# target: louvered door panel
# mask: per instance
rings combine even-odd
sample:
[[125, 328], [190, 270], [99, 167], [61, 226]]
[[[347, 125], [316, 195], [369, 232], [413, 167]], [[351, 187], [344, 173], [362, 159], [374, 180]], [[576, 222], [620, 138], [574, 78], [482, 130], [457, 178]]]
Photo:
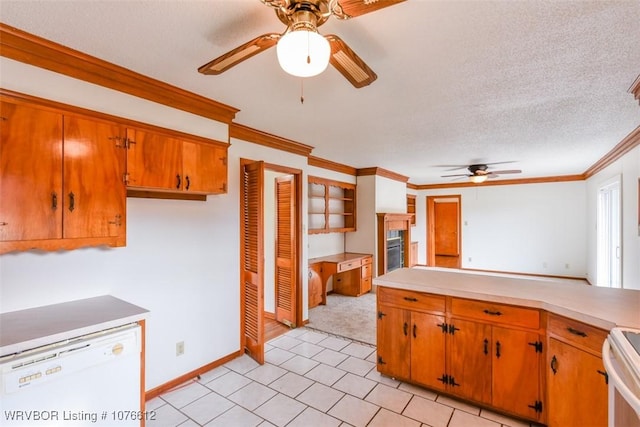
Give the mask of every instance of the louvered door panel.
[[264, 335], [263, 312], [264, 308], [263, 283], [263, 208], [264, 204], [263, 187], [264, 166], [262, 162], [251, 162], [243, 161], [241, 167], [241, 186], [242, 190], [241, 203], [241, 269], [241, 305], [242, 323], [241, 327], [243, 343], [246, 352], [260, 364], [264, 364]]
[[295, 214], [296, 210], [294, 185], [295, 181], [293, 174], [276, 178], [276, 209], [277, 213], [276, 224], [276, 298], [276, 320], [294, 326], [295, 318], [296, 280], [297, 276], [296, 272], [295, 221]]

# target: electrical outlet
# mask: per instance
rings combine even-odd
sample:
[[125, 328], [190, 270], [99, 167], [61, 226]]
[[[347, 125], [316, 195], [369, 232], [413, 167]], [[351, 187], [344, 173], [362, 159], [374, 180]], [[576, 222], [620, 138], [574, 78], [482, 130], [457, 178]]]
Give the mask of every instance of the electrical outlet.
[[468, 257], [468, 262], [472, 262], [472, 257]]
[[176, 343], [176, 356], [180, 356], [184, 354], [184, 341], [181, 341]]
[[568, 263], [565, 264], [565, 269], [569, 269], [570, 268], [570, 264]]

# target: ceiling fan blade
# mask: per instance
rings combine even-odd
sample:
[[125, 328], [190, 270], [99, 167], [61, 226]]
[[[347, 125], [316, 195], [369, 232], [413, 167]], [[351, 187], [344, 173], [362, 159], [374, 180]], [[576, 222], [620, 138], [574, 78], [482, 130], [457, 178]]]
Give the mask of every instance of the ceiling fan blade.
[[497, 171], [492, 171], [488, 173], [490, 174], [507, 174], [520, 173], [523, 171], [519, 170], [501, 170]]
[[331, 50], [330, 62], [355, 88], [361, 88], [370, 84], [377, 79], [377, 76], [355, 52], [348, 47], [344, 41], [334, 34], [324, 36], [330, 42]]
[[470, 177], [474, 175], [464, 174], [453, 174], [451, 175], [443, 175], [440, 177]]
[[274, 33], [268, 33], [260, 36], [224, 54], [204, 65], [198, 68], [198, 72], [208, 75], [218, 75], [243, 61], [263, 51], [276, 45], [282, 34]]
[[338, 18], [351, 18], [366, 14], [380, 9], [400, 3], [406, 0], [373, 0], [375, 1], [367, 0], [339, 0], [338, 3], [343, 15], [337, 14]]

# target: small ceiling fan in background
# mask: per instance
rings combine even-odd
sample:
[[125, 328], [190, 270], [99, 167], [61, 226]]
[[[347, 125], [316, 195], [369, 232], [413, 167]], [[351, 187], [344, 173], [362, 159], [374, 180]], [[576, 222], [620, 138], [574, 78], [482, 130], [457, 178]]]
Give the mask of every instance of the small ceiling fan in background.
[[[469, 172], [468, 174], [459, 174], [443, 175], [440, 177], [468, 177], [471, 182], [477, 183], [481, 183], [489, 179], [496, 178], [501, 175], [508, 174], [515, 174], [523, 172], [517, 169], [505, 170], [489, 171], [489, 165], [497, 164], [502, 163], [510, 163], [508, 162], [495, 162], [497, 163], [473, 164], [466, 167]], [[465, 167], [463, 165], [460, 169]]]
[[301, 77], [309, 77], [321, 73], [330, 62], [355, 88], [364, 87], [376, 80], [377, 76], [367, 64], [336, 35], [320, 35], [317, 29], [332, 16], [345, 20], [369, 13], [402, 2], [406, 0], [259, 0], [264, 4], [273, 8], [280, 21], [287, 26], [283, 33], [269, 33], [261, 35], [198, 68], [199, 73], [210, 75], [216, 75], [224, 72], [243, 61], [276, 45], [279, 63], [284, 70], [290, 74]]

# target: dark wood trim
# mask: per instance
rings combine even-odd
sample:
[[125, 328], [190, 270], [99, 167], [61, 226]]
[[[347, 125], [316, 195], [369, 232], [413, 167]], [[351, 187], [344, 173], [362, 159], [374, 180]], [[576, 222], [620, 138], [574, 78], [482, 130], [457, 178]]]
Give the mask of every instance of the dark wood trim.
[[409, 183], [407, 183], [407, 189], [418, 190], [419, 190], [419, 186], [415, 184]]
[[328, 160], [313, 156], [308, 156], [308, 165], [318, 167], [337, 172], [348, 174], [356, 177], [357, 169], [353, 167]]
[[602, 170], [626, 154], [640, 144], [640, 126], [638, 126], [610, 151], [606, 154], [586, 171], [584, 173], [585, 178], [589, 178]]
[[[234, 118], [239, 109], [232, 107], [148, 77], [119, 66], [39, 37], [13, 27], [0, 23], [0, 55], [21, 62], [87, 82], [95, 84], [177, 109], [229, 124]], [[194, 69], [194, 78], [198, 75]]]
[[205, 373], [230, 361], [242, 355], [243, 353], [241, 349], [222, 358], [201, 367], [180, 376], [146, 392], [145, 396], [146, 402], [165, 393], [176, 387]]
[[98, 120], [107, 121], [111, 123], [116, 123], [126, 127], [130, 127], [162, 134], [174, 138], [200, 143], [216, 145], [223, 147], [229, 147], [229, 143], [190, 134], [141, 122], [100, 112], [29, 95], [1, 88], [0, 89], [0, 99], [7, 100], [22, 105], [36, 105], [40, 108], [64, 114], [79, 115]]
[[363, 168], [357, 169], [357, 176], [367, 176], [372, 175], [381, 176], [387, 178], [405, 183], [408, 183], [409, 177], [378, 167], [370, 167], [368, 168]]
[[208, 196], [200, 194], [196, 194], [185, 192], [177, 193], [165, 191], [155, 191], [143, 190], [127, 189], [127, 198], [132, 198], [165, 199], [181, 200], [196, 201], [206, 201]]
[[425, 190], [449, 188], [459, 188], [468, 187], [485, 186], [508, 185], [530, 184], [541, 183], [563, 182], [574, 181], [580, 181], [585, 179], [584, 175], [580, 174], [581, 175], [571, 175], [547, 177], [535, 178], [510, 179], [495, 181], [486, 181], [480, 184], [476, 184], [470, 182], [452, 183], [417, 185], [417, 190]]
[[231, 123], [229, 127], [229, 134], [230, 138], [234, 138], [276, 149], [308, 157], [313, 149], [313, 147], [297, 142], [251, 128], [247, 126], [236, 123]]
[[[142, 319], [137, 322], [140, 327], [140, 337], [139, 337], [141, 345], [140, 358], [140, 410], [144, 412], [145, 410], [146, 395], [145, 391], [146, 377], [146, 320]], [[140, 427], [145, 427], [146, 421], [142, 416]]]

